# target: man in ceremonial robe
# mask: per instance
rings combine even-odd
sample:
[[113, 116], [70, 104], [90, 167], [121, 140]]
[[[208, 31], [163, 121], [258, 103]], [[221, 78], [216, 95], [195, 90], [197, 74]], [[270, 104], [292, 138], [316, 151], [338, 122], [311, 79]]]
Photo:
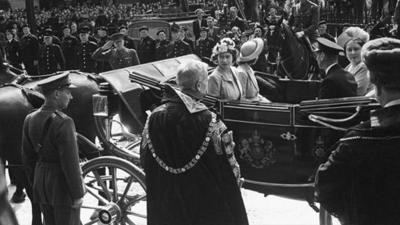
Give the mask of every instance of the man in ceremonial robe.
[[178, 68], [177, 81], [179, 89], [175, 89], [170, 86], [166, 86], [164, 103], [153, 111], [146, 122], [141, 145], [141, 160], [146, 174], [147, 196], [147, 213], [148, 225], [247, 225], [248, 221], [239, 186], [240, 169], [234, 155], [234, 145], [231, 133], [221, 120], [203, 104], [199, 101], [207, 92], [208, 82], [207, 65], [197, 61], [190, 61], [183, 64]]

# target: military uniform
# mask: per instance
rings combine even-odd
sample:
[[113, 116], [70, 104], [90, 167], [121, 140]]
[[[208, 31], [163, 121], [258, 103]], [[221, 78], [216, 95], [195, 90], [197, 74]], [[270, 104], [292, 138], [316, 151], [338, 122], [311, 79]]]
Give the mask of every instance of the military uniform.
[[45, 45], [40, 48], [39, 59], [39, 73], [42, 74], [49, 74], [54, 73], [60, 70], [63, 70], [65, 65], [65, 60], [61, 49], [59, 45], [53, 44], [49, 44], [51, 45]]
[[64, 54], [65, 60], [65, 69], [68, 70], [77, 69], [77, 64], [76, 53], [79, 42], [77, 38], [71, 35], [64, 37], [62, 41], [62, 49]]
[[129, 49], [125, 48], [120, 50], [114, 49], [103, 51], [102, 50], [100, 46], [94, 53], [93, 52], [92, 58], [97, 61], [108, 62], [110, 65], [112, 69], [117, 69], [137, 65], [139, 64], [139, 59], [135, 50], [133, 49]]
[[178, 40], [173, 43], [172, 44], [171, 53], [170, 51], [169, 58], [177, 57], [193, 53], [191, 46], [186, 42], [179, 40]]
[[38, 70], [36, 64], [35, 66], [33, 61], [38, 60], [39, 44], [38, 40], [36, 36], [32, 34], [30, 34], [22, 37], [20, 41], [21, 49], [21, 55], [22, 61], [28, 74], [31, 75], [36, 75], [38, 74]]
[[169, 49], [170, 41], [166, 40], [156, 40], [156, 60], [160, 60], [168, 58], [168, 53]]
[[210, 38], [205, 38], [207, 39], [199, 39], [196, 46], [195, 53], [200, 57], [204, 57], [211, 58], [212, 50], [212, 49], [214, 46], [214, 40]]
[[[25, 120], [23, 128], [22, 155], [23, 163], [27, 173], [30, 182], [33, 187], [33, 203], [40, 203], [46, 225], [47, 224], [68, 225], [76, 225], [80, 223], [80, 200], [84, 194], [84, 185], [82, 177], [82, 172], [79, 165], [78, 150], [75, 126], [73, 120], [65, 114], [58, 110], [55, 105], [44, 104], [40, 109], [28, 115]], [[49, 91], [65, 87], [69, 85], [68, 74], [53, 76], [53, 77], [40, 85], [43, 91]]]
[[[98, 61], [97, 64], [97, 73], [101, 73], [102, 72], [111, 70], [111, 68], [110, 64], [106, 61]], [[102, 37], [98, 39], [98, 46], [103, 46], [109, 39], [109, 37], [105, 36], [107, 37]]]
[[304, 31], [304, 34], [309, 38], [311, 42], [315, 42], [318, 35], [317, 31], [319, 20], [320, 15], [318, 6], [312, 2], [308, 0], [307, 0], [303, 3], [299, 3], [295, 5], [296, 6], [292, 8], [292, 15], [289, 21], [290, 26], [292, 26], [294, 31], [297, 32]]
[[88, 72], [92, 73], [96, 72], [96, 62], [91, 57], [93, 53], [97, 48], [97, 44], [93, 42], [89, 41], [87, 42], [78, 44], [78, 48], [77, 53], [76, 53], [78, 65], [78, 69], [83, 72]]
[[137, 49], [137, 52], [141, 63], [146, 63], [155, 61], [155, 42], [150, 36], [143, 38], [140, 42]]

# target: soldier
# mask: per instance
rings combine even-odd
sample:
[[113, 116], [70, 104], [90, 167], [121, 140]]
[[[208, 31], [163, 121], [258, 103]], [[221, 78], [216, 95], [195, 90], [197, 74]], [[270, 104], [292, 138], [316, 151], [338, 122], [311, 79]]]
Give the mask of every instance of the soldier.
[[40, 47], [39, 58], [39, 74], [49, 74], [54, 73], [60, 70], [63, 70], [65, 65], [65, 61], [63, 53], [59, 45], [53, 44], [52, 40], [53, 36], [53, 33], [51, 29], [46, 29], [44, 33], [44, 38], [43, 36], [44, 45]]
[[63, 35], [61, 45], [64, 54], [65, 62], [65, 68], [66, 70], [70, 70], [77, 69], [76, 51], [78, 50], [77, 48], [79, 44], [78, 40], [75, 36], [71, 35], [71, 30], [69, 26], [65, 25], [63, 28]]
[[317, 31], [319, 20], [319, 7], [315, 4], [309, 0], [299, 0], [301, 1], [292, 8], [292, 14], [289, 20], [289, 24], [296, 33], [297, 38], [304, 38], [312, 44], [316, 42], [316, 39], [318, 35]]
[[202, 27], [200, 33], [200, 37], [196, 42], [196, 47], [195, 52], [200, 58], [205, 57], [209, 58], [211, 57], [212, 49], [214, 45], [214, 40], [208, 37], [208, 29], [204, 27]]
[[141, 63], [146, 63], [155, 61], [155, 42], [149, 35], [147, 26], [143, 26], [139, 28], [140, 37], [141, 39], [137, 49], [138, 51], [139, 58]]
[[124, 43], [126, 44], [124, 44], [126, 48], [131, 49], [136, 49], [135, 46], [134, 40], [130, 37], [128, 35], [128, 30], [126, 26], [121, 26], [119, 29], [119, 33], [123, 34], [124, 36]]
[[63, 74], [54, 76], [38, 85], [40, 87], [45, 98], [45, 102], [41, 108], [26, 117], [23, 128], [22, 151], [22, 159], [29, 181], [33, 188], [33, 202], [40, 204], [44, 219], [45, 224], [70, 225], [78, 225], [80, 222], [80, 209], [84, 192], [84, 185], [82, 175], [79, 163], [78, 150], [75, 127], [73, 120], [61, 111], [67, 107], [72, 97], [71, 93], [68, 87], [71, 84], [68, 77], [68, 72]]
[[14, 67], [20, 69], [21, 69], [21, 55], [20, 46], [18, 41], [14, 39], [14, 34], [9, 30], [6, 31], [6, 36], [7, 42], [5, 48], [5, 57], [8, 63]]
[[158, 39], [156, 41], [156, 60], [160, 60], [165, 59], [168, 57], [168, 54], [170, 42], [168, 39], [167, 41], [166, 32], [162, 29], [157, 32]]
[[172, 27], [174, 28], [171, 28], [172, 35], [175, 36], [175, 40], [172, 44], [171, 42], [171, 52], [170, 52], [168, 57], [171, 58], [193, 53], [193, 51], [191, 47], [188, 43], [184, 41], [185, 35], [184, 31], [182, 29], [176, 28]]
[[[124, 35], [120, 33], [116, 33], [111, 36], [111, 40], [98, 49], [93, 53], [92, 58], [97, 61], [104, 61], [109, 63], [112, 69], [116, 69], [123, 68], [140, 64], [139, 59], [137, 55], [136, 50], [132, 49], [127, 49], [124, 45]], [[114, 46], [114, 49], [110, 49]]]
[[29, 75], [37, 75], [38, 73], [38, 60], [39, 44], [38, 39], [35, 35], [31, 34], [29, 25], [25, 24], [22, 27], [23, 35], [20, 42], [21, 46], [21, 55], [22, 61], [26, 70]]
[[96, 72], [96, 63], [91, 57], [93, 53], [97, 48], [97, 44], [91, 41], [89, 41], [89, 27], [82, 27], [79, 31], [79, 35], [81, 43], [79, 44], [78, 49], [76, 54], [78, 65], [78, 69], [83, 72], [88, 72], [92, 73]]

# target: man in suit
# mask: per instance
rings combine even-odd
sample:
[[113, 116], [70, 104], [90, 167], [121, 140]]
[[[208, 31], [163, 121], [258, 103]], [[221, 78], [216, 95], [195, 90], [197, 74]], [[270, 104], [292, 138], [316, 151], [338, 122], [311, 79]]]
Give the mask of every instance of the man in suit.
[[325, 76], [321, 84], [319, 96], [320, 99], [335, 98], [349, 97], [357, 95], [357, 84], [352, 74], [344, 70], [338, 63], [338, 53], [344, 49], [337, 44], [327, 39], [323, 38], [317, 38], [318, 46], [314, 53], [320, 69], [324, 70]]
[[84, 193], [84, 185], [82, 177], [82, 172], [79, 163], [78, 149], [74, 121], [68, 116], [61, 111], [67, 107], [72, 97], [69, 87], [70, 83], [67, 72], [62, 74], [54, 76], [42, 82], [38, 85], [45, 97], [45, 101], [42, 107], [28, 115], [25, 120], [23, 128], [22, 151], [23, 164], [27, 173], [29, 183], [33, 188], [33, 202], [40, 204], [44, 219], [45, 224], [70, 225], [76, 225], [80, 223], [80, 209]]
[[204, 14], [204, 11], [200, 8], [199, 8], [195, 10], [195, 14], [197, 15], [197, 19], [194, 21], [193, 22], [193, 31], [196, 41], [200, 36], [200, 31], [202, 27], [206, 27], [207, 25], [207, 21], [203, 18]]
[[214, 46], [218, 40], [219, 42], [220, 36], [220, 28], [216, 26], [215, 27], [215, 22], [213, 17], [209, 16], [208, 18], [207, 16], [207, 23], [208, 33], [208, 37], [213, 39], [215, 41]]

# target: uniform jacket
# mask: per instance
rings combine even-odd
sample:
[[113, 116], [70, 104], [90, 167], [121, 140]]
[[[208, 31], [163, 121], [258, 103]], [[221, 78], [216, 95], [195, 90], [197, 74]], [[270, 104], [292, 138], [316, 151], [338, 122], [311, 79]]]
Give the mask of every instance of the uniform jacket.
[[247, 64], [240, 64], [237, 68], [239, 81], [240, 81], [243, 91], [243, 95], [242, 93], [243, 98], [248, 99], [253, 99], [257, 97], [259, 93], [259, 87], [253, 69]]
[[13, 66], [19, 68], [22, 61], [21, 60], [21, 51], [19, 42], [13, 39], [11, 40], [13, 41], [7, 41], [5, 48], [6, 58], [7, 61]]
[[[101, 73], [102, 72], [111, 70], [111, 68], [110, 64], [106, 61], [98, 61], [96, 67], [97, 68], [96, 71], [97, 73]], [[107, 36], [99, 38], [98, 39], [98, 46], [103, 46], [109, 39], [109, 37]]]
[[317, 36], [317, 33], [316, 29], [318, 28], [319, 19], [320, 15], [319, 11], [319, 7], [311, 1], [308, 0], [302, 4], [300, 3], [296, 4], [292, 9], [292, 16], [291, 16], [289, 24], [295, 28], [294, 30], [295, 32], [304, 31], [305, 35], [309, 37], [312, 40], [316, 40]]
[[39, 73], [42, 74], [50, 74], [64, 69], [65, 65], [65, 61], [63, 53], [59, 45], [53, 44], [49, 44], [51, 45], [45, 45], [41, 46], [39, 56]]
[[221, 73], [220, 69], [218, 66], [209, 77], [208, 88], [208, 94], [223, 100], [239, 100], [242, 96], [242, 88], [238, 78], [238, 73], [235, 67], [231, 67], [231, 77], [227, 77]]
[[205, 38], [207, 39], [199, 39], [196, 41], [196, 45], [195, 52], [199, 57], [204, 57], [211, 58], [212, 50], [212, 49], [214, 46], [214, 40], [210, 38]]
[[160, 60], [168, 58], [168, 54], [170, 45], [170, 41], [168, 40], [156, 40], [156, 60]]
[[33, 63], [33, 61], [38, 59], [39, 48], [39, 44], [38, 39], [35, 35], [31, 34], [28, 35], [24, 36], [23, 36], [20, 41], [21, 49], [21, 54], [22, 60], [24, 63], [25, 64], [29, 64]]
[[400, 206], [400, 168], [399, 164], [400, 158], [400, 105], [395, 105], [387, 108], [382, 108], [371, 113], [370, 121], [364, 122], [348, 131], [345, 137], [338, 142], [337, 146], [330, 156], [328, 161], [319, 167], [316, 178], [316, 192], [318, 200], [324, 208], [339, 218], [343, 225], [381, 225], [379, 224], [391, 225], [400, 224], [400, 216], [399, 212]]
[[97, 48], [97, 44], [93, 42], [89, 41], [89, 42], [79, 44], [77, 53], [76, 53], [78, 65], [78, 69], [83, 72], [89, 72], [93, 73], [96, 72], [96, 64], [95, 60], [92, 59], [92, 55]]
[[103, 51], [100, 46], [93, 54], [92, 57], [94, 60], [101, 61], [105, 61], [109, 63], [112, 69], [116, 69], [123, 68], [140, 64], [138, 56], [135, 50], [133, 49], [129, 49], [125, 48], [121, 50], [114, 49], [110, 49], [105, 51]]
[[192, 47], [187, 42], [179, 40], [178, 40], [170, 44], [173, 46], [170, 48], [171, 50], [168, 57], [170, 58], [177, 57], [193, 53]]
[[[146, 123], [141, 146], [141, 159], [144, 164], [144, 170], [146, 174], [147, 196], [147, 224], [152, 225], [242, 225], [248, 225], [246, 212], [236, 178], [240, 176], [238, 164], [234, 156], [233, 152], [223, 147], [222, 137], [227, 130], [224, 124], [202, 104], [194, 101], [187, 95], [183, 98], [167, 88], [163, 104], [154, 110]], [[170, 168], [188, 168], [185, 172], [177, 174], [166, 171], [164, 167], [160, 166], [159, 161], [155, 159], [154, 154]], [[205, 150], [201, 157], [196, 157], [203, 145]], [[191, 163], [195, 165], [191, 168], [183, 166]]]
[[139, 46], [138, 44], [137, 52], [141, 63], [146, 63], [155, 61], [155, 42], [152, 38], [148, 36], [140, 41]]
[[[33, 186], [33, 201], [37, 203], [55, 205], [73, 205], [73, 200], [83, 197], [84, 193], [84, 189], [82, 177], [82, 172], [79, 165], [78, 150], [74, 123], [72, 119], [60, 111], [44, 108], [42, 108], [26, 116], [23, 128], [22, 153], [23, 163], [30, 181]], [[52, 117], [52, 121], [48, 127], [47, 135], [43, 137], [43, 131], [46, 121]], [[38, 145], [41, 139], [42, 139], [42, 148], [38, 152]]]
[[207, 27], [207, 21], [203, 18], [199, 24], [199, 20], [197, 18], [193, 21], [192, 25], [193, 29], [194, 36], [195, 34], [195, 39], [197, 40], [200, 36], [200, 31], [201, 27]]
[[330, 68], [326, 76], [322, 81], [319, 94], [319, 99], [339, 98], [357, 96], [357, 84], [353, 75], [346, 71], [340, 66], [336, 64]]
[[62, 49], [64, 54], [65, 60], [65, 69], [69, 70], [73, 69], [77, 69], [77, 60], [76, 53], [78, 49], [79, 42], [77, 38], [71, 35], [70, 36], [64, 37], [63, 38], [61, 44]]

